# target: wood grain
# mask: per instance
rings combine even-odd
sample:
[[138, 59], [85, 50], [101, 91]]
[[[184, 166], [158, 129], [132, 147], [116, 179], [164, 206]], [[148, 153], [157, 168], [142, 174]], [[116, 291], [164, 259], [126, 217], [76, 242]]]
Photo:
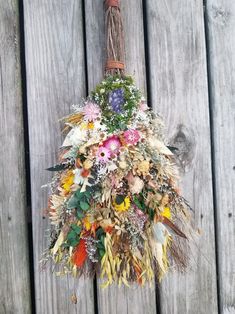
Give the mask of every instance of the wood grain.
[[[71, 104], [80, 102], [81, 98], [85, 96], [86, 91], [85, 80], [84, 48], [82, 18], [82, 1], [52, 1], [24, 0], [24, 7], [27, 84], [28, 114], [30, 149], [31, 182], [33, 222], [33, 232], [35, 268], [36, 313], [94, 313], [93, 280], [81, 280], [64, 277], [56, 278], [49, 266], [45, 271], [40, 271], [39, 261], [43, 250], [47, 248], [49, 237], [49, 223], [47, 219], [43, 219], [43, 210], [47, 205], [47, 189], [41, 189], [42, 185], [50, 181], [52, 174], [44, 170], [56, 162], [57, 151], [62, 142], [59, 120], [69, 112]], [[70, 298], [73, 293], [77, 295], [78, 302], [76, 306], [71, 302]]]
[[197, 244], [193, 246], [193, 255], [191, 264], [186, 275], [181, 275], [177, 273], [168, 275], [161, 284], [161, 313], [188, 313], [192, 314], [217, 313], [216, 271], [215, 255], [214, 218], [212, 188], [210, 133], [207, 77], [206, 66], [206, 55], [203, 13], [203, 6], [202, 1], [190, 0], [157, 0], [146, 0], [147, 12], [151, 95], [154, 109], [162, 115], [166, 124], [169, 143], [178, 148], [177, 158], [183, 178], [181, 184], [183, 193], [195, 210], [194, 214], [195, 225], [202, 230]]
[[214, 162], [214, 175], [215, 191], [217, 214], [217, 222], [218, 228], [217, 232], [218, 248], [218, 268], [220, 288], [220, 293], [221, 313], [225, 314], [230, 313], [235, 313], [235, 213], [235, 150], [234, 146], [235, 140], [235, 102], [234, 98], [235, 84], [235, 53], [234, 55], [235, 43], [234, 33], [235, 25], [235, 2], [231, 0], [222, 1], [218, 0], [214, 1], [208, 0], [206, 5], [208, 37], [208, 50], [209, 64], [211, 107], [213, 132]]
[[30, 287], [29, 274], [27, 228], [26, 195], [25, 180], [24, 147], [23, 112], [21, 81], [20, 52], [18, 1], [0, 0], [0, 105], [0, 135], [1, 143], [0, 166], [0, 256], [0, 313], [31, 313]]
[[[128, 0], [123, 0], [121, 3], [125, 35], [126, 53], [126, 59], [127, 73], [135, 75], [137, 85], [146, 93], [145, 60], [144, 52], [143, 29], [142, 6], [142, 1]], [[154, 288], [146, 287], [142, 288], [138, 287], [126, 288], [127, 287], [118, 288], [116, 285], [103, 289], [99, 287], [100, 282], [98, 280], [98, 310], [100, 314], [118, 313], [127, 314], [133, 313], [138, 314], [144, 313], [149, 314], [156, 313], [156, 307], [155, 292]], [[87, 52], [88, 76], [88, 82], [89, 90], [92, 90], [100, 81], [103, 77], [104, 61], [104, 57], [105, 53], [104, 48], [104, 25], [103, 0], [85, 0], [86, 24]]]

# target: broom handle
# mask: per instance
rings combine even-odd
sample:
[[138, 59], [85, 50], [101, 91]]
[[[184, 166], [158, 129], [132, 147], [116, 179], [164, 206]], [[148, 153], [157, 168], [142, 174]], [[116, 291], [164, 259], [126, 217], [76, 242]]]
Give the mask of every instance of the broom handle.
[[105, 25], [106, 47], [106, 56], [105, 75], [112, 75], [117, 74], [122, 76], [124, 73], [125, 64], [124, 66], [124, 39], [123, 26], [121, 14], [120, 9], [120, 4], [119, 0], [104, 0], [105, 10]]

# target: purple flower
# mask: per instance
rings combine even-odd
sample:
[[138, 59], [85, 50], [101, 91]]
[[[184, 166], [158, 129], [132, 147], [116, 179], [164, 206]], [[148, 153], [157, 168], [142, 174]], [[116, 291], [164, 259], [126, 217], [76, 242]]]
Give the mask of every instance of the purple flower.
[[125, 101], [124, 98], [124, 90], [121, 88], [117, 89], [116, 89], [111, 92], [110, 91], [109, 98], [109, 103], [111, 106], [113, 111], [117, 113], [121, 113], [122, 112], [122, 108]]

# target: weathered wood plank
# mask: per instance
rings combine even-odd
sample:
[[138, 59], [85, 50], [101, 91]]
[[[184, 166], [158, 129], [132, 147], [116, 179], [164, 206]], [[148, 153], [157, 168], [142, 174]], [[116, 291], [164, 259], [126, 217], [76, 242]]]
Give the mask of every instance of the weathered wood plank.
[[0, 133], [1, 143], [0, 166], [0, 236], [0, 280], [1, 284], [0, 293], [0, 313], [30, 313], [31, 309], [29, 272], [28, 255], [26, 201], [24, 151], [23, 109], [22, 105], [21, 88], [20, 47], [19, 34], [19, 22], [18, 1], [4, 0], [0, 0], [0, 109]]
[[[135, 76], [137, 85], [146, 92], [145, 62], [143, 32], [142, 1], [130, 0], [121, 1], [125, 35], [127, 73]], [[111, 286], [106, 289], [101, 289], [98, 281], [98, 309], [100, 314], [118, 313], [129, 314], [147, 313], [149, 314], [156, 313], [156, 307], [155, 292], [154, 288], [144, 287], [146, 288], [135, 287], [129, 288], [123, 287], [119, 288], [115, 285]], [[95, 86], [103, 78], [104, 60], [104, 25], [103, 0], [85, 0], [86, 22], [87, 51], [88, 75], [88, 80], [89, 90], [92, 90]]]
[[142, 1], [125, 0], [121, 0], [121, 6], [123, 18], [123, 22], [125, 41], [125, 48], [126, 70], [126, 74], [134, 76], [137, 85], [142, 91], [146, 96], [146, 78], [145, 55], [144, 38], [143, 15], [143, 10]]
[[[82, 19], [82, 1], [50, 1], [24, 0], [26, 58], [28, 111], [29, 121], [30, 151], [32, 200], [34, 246], [35, 270], [36, 305], [37, 313], [94, 313], [93, 286], [92, 280], [81, 280], [69, 278], [56, 278], [49, 268], [40, 273], [39, 260], [43, 251], [48, 246], [48, 240], [44, 235], [49, 226], [47, 219], [43, 220], [42, 211], [47, 205], [47, 191], [40, 188], [51, 179], [51, 174], [43, 170], [55, 163], [58, 149], [62, 142], [62, 137], [60, 131], [59, 119], [68, 114], [71, 104], [79, 102], [86, 92], [85, 79], [84, 51]], [[69, 298], [73, 293], [77, 294], [78, 304], [74, 305]]]
[[203, 1], [189, 0], [162, 0], [158, 1], [146, 0], [147, 12], [151, 93], [154, 109], [164, 117], [171, 145], [179, 148], [178, 159], [183, 176], [182, 185], [183, 194], [190, 202], [195, 211], [195, 224], [202, 230], [198, 245], [194, 247], [193, 265], [186, 275], [173, 274], [164, 279], [161, 286], [161, 303], [162, 313], [191, 313], [217, 313], [216, 273], [215, 266], [215, 249], [211, 165], [210, 132], [206, 64], [206, 56], [203, 15]]
[[214, 1], [208, 0], [206, 6], [207, 17], [209, 69], [210, 73], [211, 107], [213, 126], [213, 133], [212, 137], [214, 146], [214, 171], [216, 206], [217, 208], [217, 222], [218, 228], [217, 232], [218, 246], [218, 262], [220, 289], [221, 313], [235, 313], [235, 213], [235, 150], [234, 146], [235, 140], [235, 103], [234, 99], [235, 79], [235, 40], [234, 36], [235, 22], [235, 2], [231, 0], [222, 1], [218, 0]]

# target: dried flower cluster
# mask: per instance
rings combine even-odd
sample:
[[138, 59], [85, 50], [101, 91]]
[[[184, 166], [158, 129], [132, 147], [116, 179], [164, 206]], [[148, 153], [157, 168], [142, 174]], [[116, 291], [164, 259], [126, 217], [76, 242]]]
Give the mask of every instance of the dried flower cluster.
[[56, 172], [51, 184], [51, 195], [49, 199], [48, 212], [53, 228], [51, 235], [51, 243], [48, 254], [60, 268], [58, 274], [71, 272], [76, 275], [97, 273], [104, 280], [103, 287], [115, 282], [128, 285], [132, 282], [144, 283], [153, 280], [156, 274], [160, 279], [167, 271], [170, 266], [175, 265], [182, 269], [186, 266], [185, 250], [190, 222], [190, 211], [186, 202], [180, 195], [176, 186], [177, 172], [173, 160], [173, 153], [162, 141], [162, 120], [150, 110], [130, 77], [110, 77], [101, 82], [81, 106], [75, 106], [74, 113], [65, 118], [65, 130], [68, 132], [60, 151], [59, 164], [47, 170]]

